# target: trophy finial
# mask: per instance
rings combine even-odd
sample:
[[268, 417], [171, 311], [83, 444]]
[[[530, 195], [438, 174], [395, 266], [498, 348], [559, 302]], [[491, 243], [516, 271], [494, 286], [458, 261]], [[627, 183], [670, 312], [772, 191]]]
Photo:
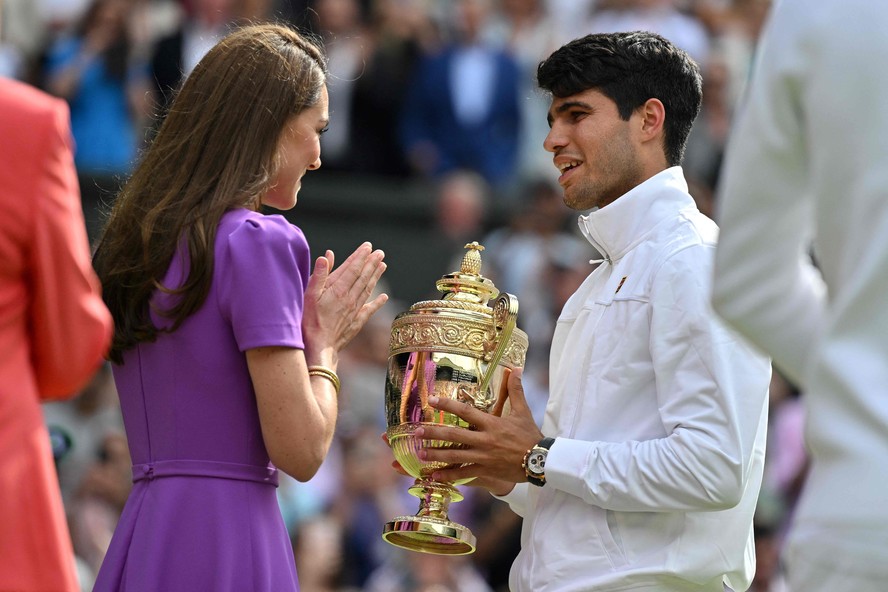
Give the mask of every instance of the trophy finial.
[[491, 280], [482, 276], [480, 272], [482, 263], [480, 253], [485, 248], [476, 241], [465, 244], [466, 252], [462, 260], [460, 270], [446, 275], [436, 282], [436, 287], [444, 294], [443, 299], [448, 301], [455, 300], [483, 305], [487, 305], [488, 299], [497, 297], [499, 293]]
[[468, 249], [463, 258], [461, 266], [460, 273], [467, 274], [480, 275], [481, 263], [480, 251], [483, 251], [485, 247], [476, 241], [474, 241], [465, 245], [464, 248]]

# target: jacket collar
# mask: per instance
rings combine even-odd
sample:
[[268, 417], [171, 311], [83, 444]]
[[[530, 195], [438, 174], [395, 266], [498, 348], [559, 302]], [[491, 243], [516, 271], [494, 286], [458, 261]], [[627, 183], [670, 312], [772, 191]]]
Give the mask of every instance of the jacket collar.
[[596, 209], [584, 216], [580, 216], [578, 221], [581, 232], [593, 246], [610, 262], [617, 260], [646, 238], [659, 223], [668, 219], [673, 219], [678, 211], [696, 205], [689, 193], [681, 166], [676, 166], [664, 170], [648, 179], [603, 208]]

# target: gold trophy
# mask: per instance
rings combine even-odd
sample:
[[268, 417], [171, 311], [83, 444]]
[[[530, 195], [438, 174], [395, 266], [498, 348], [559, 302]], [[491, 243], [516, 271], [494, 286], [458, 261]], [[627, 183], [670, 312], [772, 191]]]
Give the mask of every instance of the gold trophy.
[[408, 491], [421, 501], [416, 515], [398, 517], [384, 526], [383, 538], [389, 543], [410, 550], [439, 555], [464, 555], [475, 551], [475, 537], [468, 528], [448, 519], [449, 503], [461, 501], [464, 497], [455, 486], [470, 481], [440, 482], [430, 479], [435, 470], [447, 467], [446, 463], [421, 461], [416, 454], [420, 449], [459, 446], [447, 441], [419, 439], [413, 434], [420, 425], [444, 425], [472, 429], [467, 423], [454, 414], [431, 408], [427, 401], [431, 395], [464, 401], [487, 413], [501, 413], [505, 402], [507, 369], [523, 367], [528, 344], [527, 334], [516, 328], [518, 301], [514, 295], [499, 293], [491, 280], [480, 275], [482, 246], [475, 242], [467, 244], [460, 271], [447, 274], [435, 283], [443, 299], [417, 302], [393, 320], [385, 391], [388, 440], [397, 461], [416, 481]]

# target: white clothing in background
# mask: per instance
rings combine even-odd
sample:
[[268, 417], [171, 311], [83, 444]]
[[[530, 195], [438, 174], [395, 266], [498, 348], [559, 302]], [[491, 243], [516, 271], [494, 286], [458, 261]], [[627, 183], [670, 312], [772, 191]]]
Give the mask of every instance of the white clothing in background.
[[[717, 256], [713, 302], [722, 315], [773, 357], [774, 364], [801, 389], [807, 408], [806, 441], [813, 461], [789, 537], [788, 574], [792, 590], [882, 592], [888, 585], [888, 355], [888, 107], [888, 79], [884, 66], [888, 53], [888, 3], [863, 0], [778, 1], [763, 37], [748, 100], [730, 140], [719, 200], [722, 235]], [[838, 579], [824, 580], [813, 570], [827, 567]], [[817, 270], [808, 255], [813, 242]]]

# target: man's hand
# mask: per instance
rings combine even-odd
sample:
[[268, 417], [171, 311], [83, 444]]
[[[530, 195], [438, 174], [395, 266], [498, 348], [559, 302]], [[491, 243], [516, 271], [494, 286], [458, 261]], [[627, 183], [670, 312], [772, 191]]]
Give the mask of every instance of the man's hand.
[[442, 440], [462, 444], [462, 448], [425, 448], [419, 451], [419, 459], [426, 461], [437, 461], [454, 465], [454, 468], [437, 470], [431, 477], [438, 481], [452, 481], [469, 478], [476, 478], [471, 484], [485, 487], [497, 495], [504, 495], [512, 489], [514, 483], [525, 482], [527, 477], [522, 467], [523, 455], [544, 437], [535, 422], [526, 401], [521, 380], [521, 369], [517, 369], [508, 376], [507, 385], [510, 408], [506, 414], [501, 416], [481, 411], [467, 403], [447, 398], [429, 397], [428, 402], [434, 408], [455, 414], [470, 424], [473, 429], [433, 425], [422, 425], [415, 431], [415, 437], [427, 440]]

